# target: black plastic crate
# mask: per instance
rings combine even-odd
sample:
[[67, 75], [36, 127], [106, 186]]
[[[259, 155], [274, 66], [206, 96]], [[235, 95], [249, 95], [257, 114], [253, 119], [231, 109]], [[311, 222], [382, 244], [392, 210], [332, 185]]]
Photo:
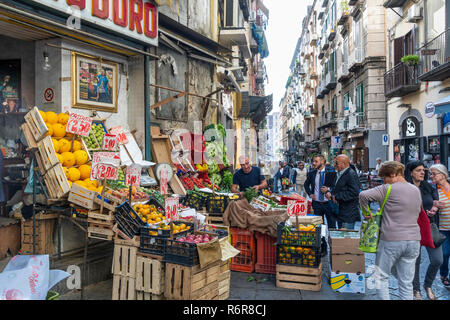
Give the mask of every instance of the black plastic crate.
[[193, 243], [184, 242], [180, 242], [175, 240], [165, 239], [165, 246], [163, 262], [170, 263], [178, 264], [186, 266], [194, 266], [199, 264], [199, 258], [197, 248], [197, 244]]
[[121, 231], [122, 231], [128, 236], [132, 238], [134, 235], [138, 235], [140, 232], [140, 227], [147, 225], [137, 214], [132, 208], [129, 203], [130, 202], [125, 201], [125, 202], [118, 206], [116, 208], [114, 219], [118, 224]]
[[157, 198], [150, 197], [150, 199], [144, 204], [154, 205], [157, 209], [161, 209], [162, 211], [163, 213], [165, 209], [164, 207], [164, 203], [162, 204], [157, 200], [155, 199]]
[[206, 197], [194, 192], [188, 192], [184, 199], [184, 201], [183, 205], [193, 208], [200, 211], [204, 209], [206, 201]]
[[[191, 233], [194, 231], [194, 223], [188, 222], [178, 221], [174, 221], [173, 223], [178, 226], [178, 225], [183, 224], [190, 227], [189, 229], [181, 232], [175, 233], [174, 234], [176, 237], [188, 235], [186, 234]], [[161, 236], [165, 238], [169, 238], [170, 236], [170, 230], [166, 230], [150, 228], [149, 227], [150, 231], [154, 231], [158, 232], [158, 236]]]
[[166, 238], [158, 235], [152, 235], [148, 232], [154, 231], [147, 227], [140, 227], [140, 244], [139, 251], [145, 253], [163, 256], [164, 255]]
[[300, 231], [296, 228], [292, 226], [289, 228], [290, 232], [286, 234], [283, 230], [285, 226], [285, 222], [280, 222], [277, 227], [277, 244], [283, 245], [294, 246], [304, 246], [309, 247], [320, 248], [321, 244], [321, 225], [316, 226], [314, 231]]
[[318, 267], [321, 262], [321, 252], [320, 248], [316, 248], [297, 246], [281, 245], [277, 245], [277, 256], [276, 263], [279, 264], [296, 266], [309, 267]]
[[229, 199], [227, 196], [221, 195], [209, 195], [206, 199], [206, 209], [208, 213], [223, 214], [227, 207]]

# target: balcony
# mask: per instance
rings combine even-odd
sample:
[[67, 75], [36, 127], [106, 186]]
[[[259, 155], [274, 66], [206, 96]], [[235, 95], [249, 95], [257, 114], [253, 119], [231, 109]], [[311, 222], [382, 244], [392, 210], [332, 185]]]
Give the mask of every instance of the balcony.
[[330, 40], [330, 42], [334, 40], [336, 36], [336, 28], [333, 27], [329, 29], [328, 40], [329, 42]]
[[323, 59], [324, 55], [325, 57], [325, 52], [323, 51], [321, 51], [318, 56], [319, 61], [320, 60]]
[[316, 85], [316, 98], [318, 99], [322, 99], [324, 98], [324, 94], [322, 94], [321, 88], [319, 84], [317, 87]]
[[341, 2], [338, 10], [338, 20], [337, 25], [341, 26], [343, 25], [349, 20], [350, 12], [347, 0], [341, 0]]
[[324, 80], [323, 79], [320, 83], [320, 89], [323, 96], [324, 96], [329, 93], [330, 90], [328, 89]]
[[336, 112], [330, 111], [325, 113], [325, 124], [328, 125], [337, 123], [337, 116]]
[[325, 40], [323, 44], [321, 49], [322, 51], [326, 51], [329, 47], [328, 37], [327, 39], [326, 37]]
[[349, 123], [348, 124], [348, 130], [352, 130], [356, 131], [365, 130], [366, 128], [366, 121], [364, 112], [356, 112], [354, 113], [349, 115], [348, 118]]
[[406, 0], [386, 0], [383, 5], [386, 8], [390, 8], [403, 7], [403, 5], [408, 1]]
[[326, 87], [328, 90], [332, 90], [336, 88], [337, 84], [336, 77], [336, 72], [334, 71], [329, 71], [329, 72], [326, 76]]
[[348, 63], [347, 61], [343, 61], [341, 66], [342, 70], [340, 75], [338, 79], [339, 84], [340, 83], [344, 83], [348, 81], [351, 77], [351, 75], [348, 68]]
[[350, 55], [349, 58], [349, 71], [351, 72], [355, 72], [359, 70], [362, 67], [363, 63], [363, 53], [362, 44], [360, 43], [361, 44], [357, 46]]
[[420, 74], [418, 78], [421, 81], [442, 81], [450, 77], [450, 29], [449, 29], [432, 40], [419, 49], [420, 55]]
[[326, 8], [328, 4], [328, 0], [324, 0], [322, 4], [322, 7], [325, 8]]
[[345, 117], [345, 118], [337, 120], [337, 129], [339, 133], [348, 132], [349, 130], [349, 121], [348, 117]]
[[230, 47], [234, 45], [238, 45], [243, 54], [245, 58], [251, 58], [250, 42], [249, 35], [248, 31], [244, 28], [224, 27], [220, 29], [220, 44], [221, 44], [227, 47]]
[[316, 46], [317, 44], [318, 37], [316, 33], [312, 33], [310, 39], [310, 46]]
[[401, 62], [392, 69], [385, 73], [384, 77], [385, 87], [385, 95], [387, 98], [398, 97], [402, 97], [408, 94], [416, 91], [420, 89], [420, 83], [417, 76], [417, 66], [408, 66]]

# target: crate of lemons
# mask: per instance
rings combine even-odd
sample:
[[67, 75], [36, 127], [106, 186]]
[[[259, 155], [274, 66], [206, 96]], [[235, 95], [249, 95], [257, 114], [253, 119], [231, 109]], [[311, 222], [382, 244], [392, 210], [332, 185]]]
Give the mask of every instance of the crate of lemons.
[[49, 130], [47, 135], [51, 137], [57, 158], [62, 165], [70, 186], [74, 183], [79, 185], [87, 189], [101, 193], [103, 186], [99, 186], [97, 181], [90, 180], [91, 166], [89, 163], [89, 155], [83, 148], [81, 140], [77, 139], [73, 140], [73, 147], [72, 142], [73, 134], [66, 132], [66, 127], [69, 117], [67, 113], [56, 114], [55, 112], [51, 111], [45, 112], [39, 109], [39, 111]]

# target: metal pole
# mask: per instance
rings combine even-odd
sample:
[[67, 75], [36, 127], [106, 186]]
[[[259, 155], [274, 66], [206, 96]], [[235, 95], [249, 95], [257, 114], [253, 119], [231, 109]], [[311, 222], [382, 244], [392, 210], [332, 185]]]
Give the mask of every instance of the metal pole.
[[32, 175], [33, 181], [33, 208], [32, 212], [33, 216], [33, 255], [37, 254], [36, 253], [36, 225], [35, 227], [36, 221], [35, 217], [36, 199], [36, 175], [35, 160], [35, 156], [33, 153], [33, 158], [32, 162], [33, 168], [33, 177]]
[[89, 239], [87, 230], [86, 229], [85, 236], [85, 245], [84, 249], [83, 266], [83, 272], [81, 292], [81, 300], [84, 300], [84, 294], [85, 286], [87, 286], [87, 271], [86, 273], [87, 267], [87, 259], [88, 243]]
[[[150, 85], [150, 58], [148, 55], [144, 55], [144, 84], [145, 106], [145, 111], [144, 109], [145, 117], [145, 159], [150, 162], [152, 158], [151, 151], [151, 121], [150, 98], [151, 94]], [[146, 47], [146, 51], [150, 51], [150, 47]]]

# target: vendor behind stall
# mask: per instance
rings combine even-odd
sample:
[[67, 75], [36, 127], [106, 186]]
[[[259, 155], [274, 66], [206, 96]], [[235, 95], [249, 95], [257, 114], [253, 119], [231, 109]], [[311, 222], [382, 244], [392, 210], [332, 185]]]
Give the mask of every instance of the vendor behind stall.
[[[263, 173], [259, 167], [252, 166], [248, 156], [240, 156], [239, 161], [241, 168], [234, 174], [233, 178], [232, 193], [243, 193], [247, 188], [252, 187], [257, 190], [261, 190], [267, 188], [267, 183], [263, 174]], [[237, 190], [239, 186], [239, 191]]]

